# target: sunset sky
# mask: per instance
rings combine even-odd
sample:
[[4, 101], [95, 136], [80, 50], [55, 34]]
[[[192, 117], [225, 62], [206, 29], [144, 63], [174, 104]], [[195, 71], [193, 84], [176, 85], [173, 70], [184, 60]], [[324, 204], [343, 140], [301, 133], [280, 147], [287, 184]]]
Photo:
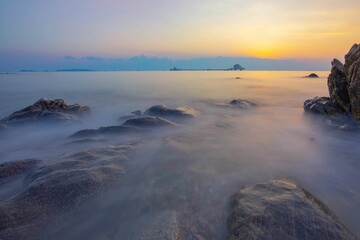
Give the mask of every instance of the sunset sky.
[[[288, 0], [262, 0], [254, 1], [232, 0], [210, 0], [204, 1], [184, 0], [180, 1], [158, 0], [78, 0], [65, 1], [54, 0], [0, 0], [0, 54], [8, 56], [27, 57], [36, 56], [37, 58], [73, 56], [97, 56], [105, 58], [124, 58], [137, 55], [142, 55], [173, 58], [184, 58], [218, 56], [239, 56], [282, 59], [287, 58], [304, 58], [331, 59], [335, 57], [342, 59], [353, 43], [360, 42], [360, 0], [341, 1], [337, 0], [314, 0], [310, 1]], [[0, 63], [4, 65], [5, 57], [1, 57]]]

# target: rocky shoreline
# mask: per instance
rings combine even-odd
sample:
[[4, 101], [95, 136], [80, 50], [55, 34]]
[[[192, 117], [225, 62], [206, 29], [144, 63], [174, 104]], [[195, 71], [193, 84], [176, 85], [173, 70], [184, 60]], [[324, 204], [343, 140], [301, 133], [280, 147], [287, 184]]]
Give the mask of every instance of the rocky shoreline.
[[304, 110], [307, 112], [323, 115], [331, 119], [339, 120], [340, 117], [344, 119], [343, 123], [338, 124], [338, 126], [344, 128], [343, 125], [351, 126], [351, 128], [359, 128], [360, 112], [360, 44], [354, 44], [349, 53], [345, 55], [345, 64], [341, 63], [338, 59], [334, 59], [331, 64], [332, 66], [330, 76], [329, 74], [327, 85], [328, 85], [329, 97], [316, 97], [313, 99], [309, 99], [304, 102]]

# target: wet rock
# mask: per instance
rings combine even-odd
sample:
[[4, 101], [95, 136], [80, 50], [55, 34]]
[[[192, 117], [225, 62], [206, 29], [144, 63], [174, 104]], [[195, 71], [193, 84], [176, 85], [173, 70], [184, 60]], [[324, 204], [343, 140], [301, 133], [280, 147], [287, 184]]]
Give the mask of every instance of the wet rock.
[[142, 228], [135, 233], [132, 239], [137, 240], [179, 240], [184, 238], [181, 235], [177, 218], [176, 212], [172, 211], [160, 213], [151, 216], [147, 216], [146, 219], [142, 219], [143, 221], [145, 220], [146, 222]]
[[192, 108], [188, 107], [180, 107], [173, 109], [167, 107], [163, 105], [157, 105], [152, 107], [151, 107], [144, 112], [144, 115], [151, 116], [159, 117], [167, 119], [175, 120], [176, 119], [189, 119], [194, 118], [197, 116], [197, 112]]
[[304, 104], [304, 110], [307, 112], [331, 116], [332, 115], [339, 115], [344, 113], [344, 111], [335, 103], [328, 97], [315, 97], [314, 99], [310, 99], [305, 101]]
[[332, 66], [331, 73], [328, 78], [328, 87], [329, 91], [330, 99], [334, 102], [345, 112], [349, 113], [350, 111], [350, 102], [348, 94], [347, 83], [346, 77], [344, 71], [344, 66], [339, 60], [335, 59], [332, 62]]
[[23, 160], [14, 161], [10, 162], [7, 162], [0, 164], [0, 182], [2, 182], [8, 180], [8, 178], [21, 174], [26, 173], [34, 169], [41, 161], [42, 160], [36, 159], [25, 159]]
[[256, 106], [256, 104], [247, 100], [241, 99], [235, 99], [230, 102], [231, 107], [232, 106], [238, 107], [241, 108], [248, 108], [254, 106]]
[[360, 120], [360, 44], [354, 44], [347, 55], [345, 56], [345, 60], [344, 71], [345, 73], [348, 86], [348, 92], [350, 100], [351, 110], [352, 115], [355, 120]]
[[98, 129], [87, 129], [81, 130], [70, 136], [72, 138], [85, 138], [98, 136], [105, 135], [115, 135], [136, 134], [147, 133], [151, 128], [168, 127], [174, 127], [178, 125], [170, 121], [161, 118], [155, 117], [138, 117], [140, 118], [135, 118], [125, 121], [122, 125], [118, 126], [114, 126], [102, 127]]
[[65, 121], [71, 121], [78, 120], [78, 118], [89, 112], [90, 108], [87, 106], [82, 106], [78, 104], [69, 105], [65, 103], [64, 99], [57, 99], [53, 100], [45, 98], [41, 98], [36, 102], [34, 104], [23, 109], [15, 112], [9, 116], [0, 121], [4, 124], [15, 124], [22, 123], [43, 121], [47, 120], [64, 122]]
[[121, 121], [126, 120], [133, 118], [135, 118], [143, 116], [143, 113], [139, 110], [132, 112], [131, 113], [121, 117], [119, 120]]
[[149, 128], [168, 127], [173, 127], [177, 126], [176, 124], [168, 120], [157, 117], [138, 117], [140, 118], [136, 118], [130, 119], [123, 123], [122, 126], [127, 126], [141, 128]]
[[[339, 60], [335, 59], [332, 62], [332, 67], [331, 72], [328, 78], [328, 86], [330, 98], [330, 101], [335, 104], [330, 107], [338, 106], [339, 110], [335, 112], [351, 113], [354, 120], [360, 120], [360, 44], [354, 44], [347, 55], [345, 57], [345, 64], [343, 65]], [[318, 113], [329, 115], [326, 111], [315, 111]], [[307, 106], [310, 100], [307, 100], [304, 105], [304, 109], [306, 105]]]
[[308, 78], [319, 78], [319, 76], [317, 74], [313, 73], [312, 73], [307, 76], [305, 77]]
[[70, 136], [72, 138], [77, 138], [92, 137], [104, 135], [114, 135], [131, 134], [135, 134], [142, 133], [146, 132], [146, 130], [139, 128], [131, 126], [126, 126], [122, 125], [120, 126], [115, 126], [101, 127], [97, 129], [87, 129], [81, 130], [77, 132]]
[[230, 235], [228, 239], [240, 239], [244, 240], [249, 239], [262, 239], [266, 240], [277, 239], [299, 240], [306, 239], [356, 239], [338, 220], [325, 205], [309, 193], [291, 181], [285, 180], [274, 180], [268, 182], [247, 186], [234, 195], [234, 201], [228, 221]]
[[35, 235], [41, 231], [41, 226], [51, 223], [58, 215], [68, 210], [77, 206], [87, 200], [92, 196], [107, 189], [120, 181], [125, 172], [122, 164], [129, 160], [136, 147], [136, 142], [126, 145], [111, 146], [106, 148], [96, 148], [85, 151], [63, 155], [53, 161], [49, 161], [47, 165], [41, 167], [27, 176], [24, 180], [24, 189], [12, 197], [0, 203], [0, 235], [4, 239], [33, 239]]

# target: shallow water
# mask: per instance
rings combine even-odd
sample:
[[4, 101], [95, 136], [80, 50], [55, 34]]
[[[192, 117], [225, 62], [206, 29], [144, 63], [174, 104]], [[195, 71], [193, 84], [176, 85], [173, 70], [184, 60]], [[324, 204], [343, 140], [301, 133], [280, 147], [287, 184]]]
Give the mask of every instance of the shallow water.
[[[153, 105], [162, 104], [172, 107], [187, 106], [197, 109], [200, 113], [198, 118], [181, 126], [177, 131], [162, 132], [141, 138], [143, 147], [129, 164], [125, 180], [104, 199], [91, 201], [65, 224], [52, 231], [53, 235], [66, 232], [66, 238], [71, 239], [85, 238], [94, 239], [110, 234], [114, 238], [129, 236], [150, 215], [165, 211], [176, 211], [186, 226], [208, 239], [217, 239], [226, 236], [226, 212], [230, 196], [244, 185], [277, 178], [293, 179], [323, 201], [351, 231], [360, 237], [360, 133], [344, 132], [323, 127], [316, 117], [304, 114], [303, 103], [308, 98], [327, 95], [326, 72], [317, 72], [320, 78], [316, 79], [302, 78], [310, 72], [244, 72], [102, 72], [80, 73], [23, 73], [0, 76], [0, 118], [5, 117], [13, 112], [33, 103], [41, 97], [65, 99], [67, 103], [78, 103], [92, 107], [92, 114], [81, 123], [56, 127], [52, 126], [19, 129], [0, 139], [0, 161], [6, 161], [34, 157], [46, 159], [79, 149], [79, 145], [63, 145], [69, 141], [68, 136], [81, 129], [119, 124], [118, 118], [135, 110], [144, 110]], [[257, 107], [245, 110], [220, 107], [216, 104], [227, 103], [236, 98], [247, 99], [256, 103]], [[125, 137], [121, 139], [111, 139], [107, 142], [80, 146], [84, 148], [131, 140]], [[11, 190], [0, 189], [0, 199], [4, 199]]]

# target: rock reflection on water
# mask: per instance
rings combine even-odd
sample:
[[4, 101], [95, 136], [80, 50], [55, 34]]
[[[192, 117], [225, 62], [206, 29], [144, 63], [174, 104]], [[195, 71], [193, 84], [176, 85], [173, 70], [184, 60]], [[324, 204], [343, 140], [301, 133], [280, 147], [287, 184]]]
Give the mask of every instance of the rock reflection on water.
[[[304, 100], [315, 95], [326, 95], [326, 73], [321, 71], [319, 79], [301, 78], [308, 74], [304, 72], [151, 72], [115, 73], [37, 73], [0, 76], [0, 116], [4, 117], [42, 97], [60, 98], [90, 106], [92, 110], [91, 116], [74, 125], [41, 127], [25, 127], [1, 136], [0, 151], [1, 161], [31, 158], [50, 159], [71, 152], [141, 140], [141, 145], [124, 169], [125, 174], [120, 182], [103, 195], [92, 198], [78, 208], [63, 213], [54, 224], [48, 225], [49, 229], [37, 232], [40, 237], [46, 239], [144, 239], [157, 226], [168, 231], [160, 234], [187, 239], [224, 239], [228, 234], [226, 226], [231, 195], [245, 185], [273, 179], [291, 179], [302, 185], [325, 203], [347, 227], [359, 236], [360, 208], [360, 186], [359, 133], [334, 130], [323, 127], [316, 117], [304, 115], [302, 107]], [[160, 129], [145, 135], [101, 136], [92, 140], [86, 139], [76, 145], [67, 137], [82, 129], [119, 125], [118, 118], [139, 109], [144, 110], [159, 104], [173, 107], [190, 106], [199, 112], [197, 117], [188, 122], [180, 123], [177, 129]], [[247, 109], [223, 107], [234, 99], [246, 99], [258, 105]], [[232, 74], [241, 75], [237, 80]], [[14, 189], [22, 188], [18, 184]]]

